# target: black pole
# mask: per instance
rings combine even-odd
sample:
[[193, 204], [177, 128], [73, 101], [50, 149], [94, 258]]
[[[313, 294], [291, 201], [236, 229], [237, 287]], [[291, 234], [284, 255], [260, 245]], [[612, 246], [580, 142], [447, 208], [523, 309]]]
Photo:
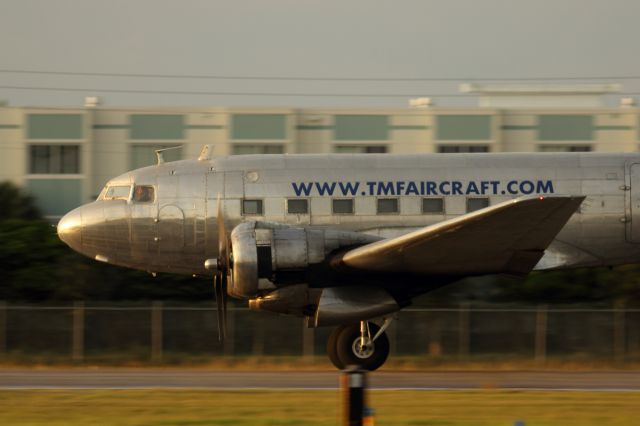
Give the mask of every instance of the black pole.
[[365, 392], [367, 383], [366, 371], [355, 367], [349, 367], [344, 370], [341, 379], [341, 384], [344, 396], [344, 426], [362, 426], [366, 397]]

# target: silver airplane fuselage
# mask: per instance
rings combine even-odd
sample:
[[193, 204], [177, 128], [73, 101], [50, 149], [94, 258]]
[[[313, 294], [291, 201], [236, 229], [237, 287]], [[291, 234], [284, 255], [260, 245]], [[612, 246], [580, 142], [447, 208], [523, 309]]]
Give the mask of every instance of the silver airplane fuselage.
[[[324, 155], [255, 155], [223, 157], [207, 160], [186, 160], [161, 164], [128, 172], [109, 181], [97, 200], [73, 210], [61, 219], [58, 228], [59, 235], [73, 249], [90, 257], [113, 264], [149, 271], [209, 275], [203, 262], [218, 255], [217, 215], [220, 207], [228, 230], [247, 219], [301, 227], [335, 228], [389, 238], [465, 214], [474, 203], [496, 203], [532, 194], [543, 196], [550, 194], [585, 196], [585, 200], [548, 248], [537, 266], [538, 270], [633, 263], [640, 261], [640, 154], [554, 153], [506, 153], [502, 154]], [[136, 202], [136, 187], [151, 187], [151, 197]], [[302, 200], [302, 210], [288, 208], [292, 200]], [[379, 200], [390, 200], [387, 208], [380, 210]], [[435, 199], [435, 210], [430, 203], [426, 199]]]

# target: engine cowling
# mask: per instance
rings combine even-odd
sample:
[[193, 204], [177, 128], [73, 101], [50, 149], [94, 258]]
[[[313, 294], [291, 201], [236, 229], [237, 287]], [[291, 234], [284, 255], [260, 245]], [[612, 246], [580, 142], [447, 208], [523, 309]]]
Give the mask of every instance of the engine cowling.
[[273, 282], [278, 282], [279, 278], [295, 276], [294, 272], [303, 272], [312, 265], [323, 263], [329, 253], [344, 247], [364, 244], [379, 240], [379, 237], [372, 236], [355, 232], [330, 229], [320, 229], [297, 227], [261, 222], [250, 221], [241, 223], [234, 228], [231, 234], [231, 251], [232, 255], [231, 270], [232, 275], [228, 288], [228, 295], [238, 298], [255, 298], [259, 293], [259, 279], [267, 279]]

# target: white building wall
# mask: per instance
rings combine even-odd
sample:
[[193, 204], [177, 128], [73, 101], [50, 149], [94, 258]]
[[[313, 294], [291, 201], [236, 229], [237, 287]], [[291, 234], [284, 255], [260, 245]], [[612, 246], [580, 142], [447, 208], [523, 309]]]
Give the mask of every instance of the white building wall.
[[[383, 109], [265, 108], [23, 108], [0, 107], [0, 179], [22, 184], [34, 179], [83, 179], [81, 201], [86, 201], [95, 196], [109, 179], [132, 168], [132, 147], [136, 145], [182, 146], [182, 158], [196, 158], [204, 144], [212, 145], [214, 156], [233, 154], [238, 149], [280, 149], [287, 153], [321, 153], [378, 150], [402, 154], [438, 152], [439, 147], [485, 147], [491, 152], [530, 152], [555, 149], [588, 149], [601, 152], [629, 152], [639, 150], [640, 109], [633, 107], [605, 108], [446, 108], [440, 107]], [[77, 176], [57, 175], [33, 176], [29, 174], [29, 148], [30, 144], [77, 144], [81, 150], [81, 171]], [[80, 114], [82, 118], [82, 138], [70, 140], [52, 139], [28, 139], [28, 114]], [[135, 138], [132, 117], [139, 116], [180, 116], [182, 129], [178, 138]], [[564, 118], [588, 124], [589, 129], [565, 129], [562, 125]], [[457, 121], [475, 123], [479, 130], [455, 128]], [[234, 127], [234, 119], [236, 123], [255, 123], [255, 128], [250, 129]], [[366, 123], [365, 128], [356, 128], [359, 122]]]

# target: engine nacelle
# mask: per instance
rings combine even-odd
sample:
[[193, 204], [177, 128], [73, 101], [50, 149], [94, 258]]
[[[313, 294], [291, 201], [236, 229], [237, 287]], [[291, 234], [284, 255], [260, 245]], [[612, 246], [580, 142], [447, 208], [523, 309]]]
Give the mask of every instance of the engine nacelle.
[[232, 276], [228, 288], [228, 295], [239, 298], [255, 298], [259, 293], [259, 282], [260, 278], [277, 281], [278, 277], [297, 272], [303, 272], [312, 265], [322, 263], [330, 253], [342, 247], [365, 244], [379, 240], [379, 237], [354, 232], [329, 229], [314, 229], [251, 221], [241, 223], [234, 228], [231, 234], [231, 249], [232, 257], [231, 272]]
[[377, 287], [347, 286], [326, 288], [322, 291], [313, 320], [313, 327], [346, 324], [350, 324], [371, 319], [399, 311], [400, 307], [396, 300], [385, 290]]
[[314, 317], [316, 310], [318, 301], [320, 297], [322, 289], [309, 288], [306, 284], [300, 284], [283, 287], [270, 292], [263, 296], [249, 300], [249, 305], [250, 309], [260, 311], [266, 311], [274, 313], [292, 315], [303, 317]]
[[307, 316], [309, 327], [317, 327], [356, 323], [382, 316], [399, 311], [401, 307], [395, 299], [383, 288], [358, 286], [333, 287], [321, 289], [310, 289], [305, 285], [293, 285], [276, 290], [264, 296], [249, 300], [250, 309], [300, 316]]

